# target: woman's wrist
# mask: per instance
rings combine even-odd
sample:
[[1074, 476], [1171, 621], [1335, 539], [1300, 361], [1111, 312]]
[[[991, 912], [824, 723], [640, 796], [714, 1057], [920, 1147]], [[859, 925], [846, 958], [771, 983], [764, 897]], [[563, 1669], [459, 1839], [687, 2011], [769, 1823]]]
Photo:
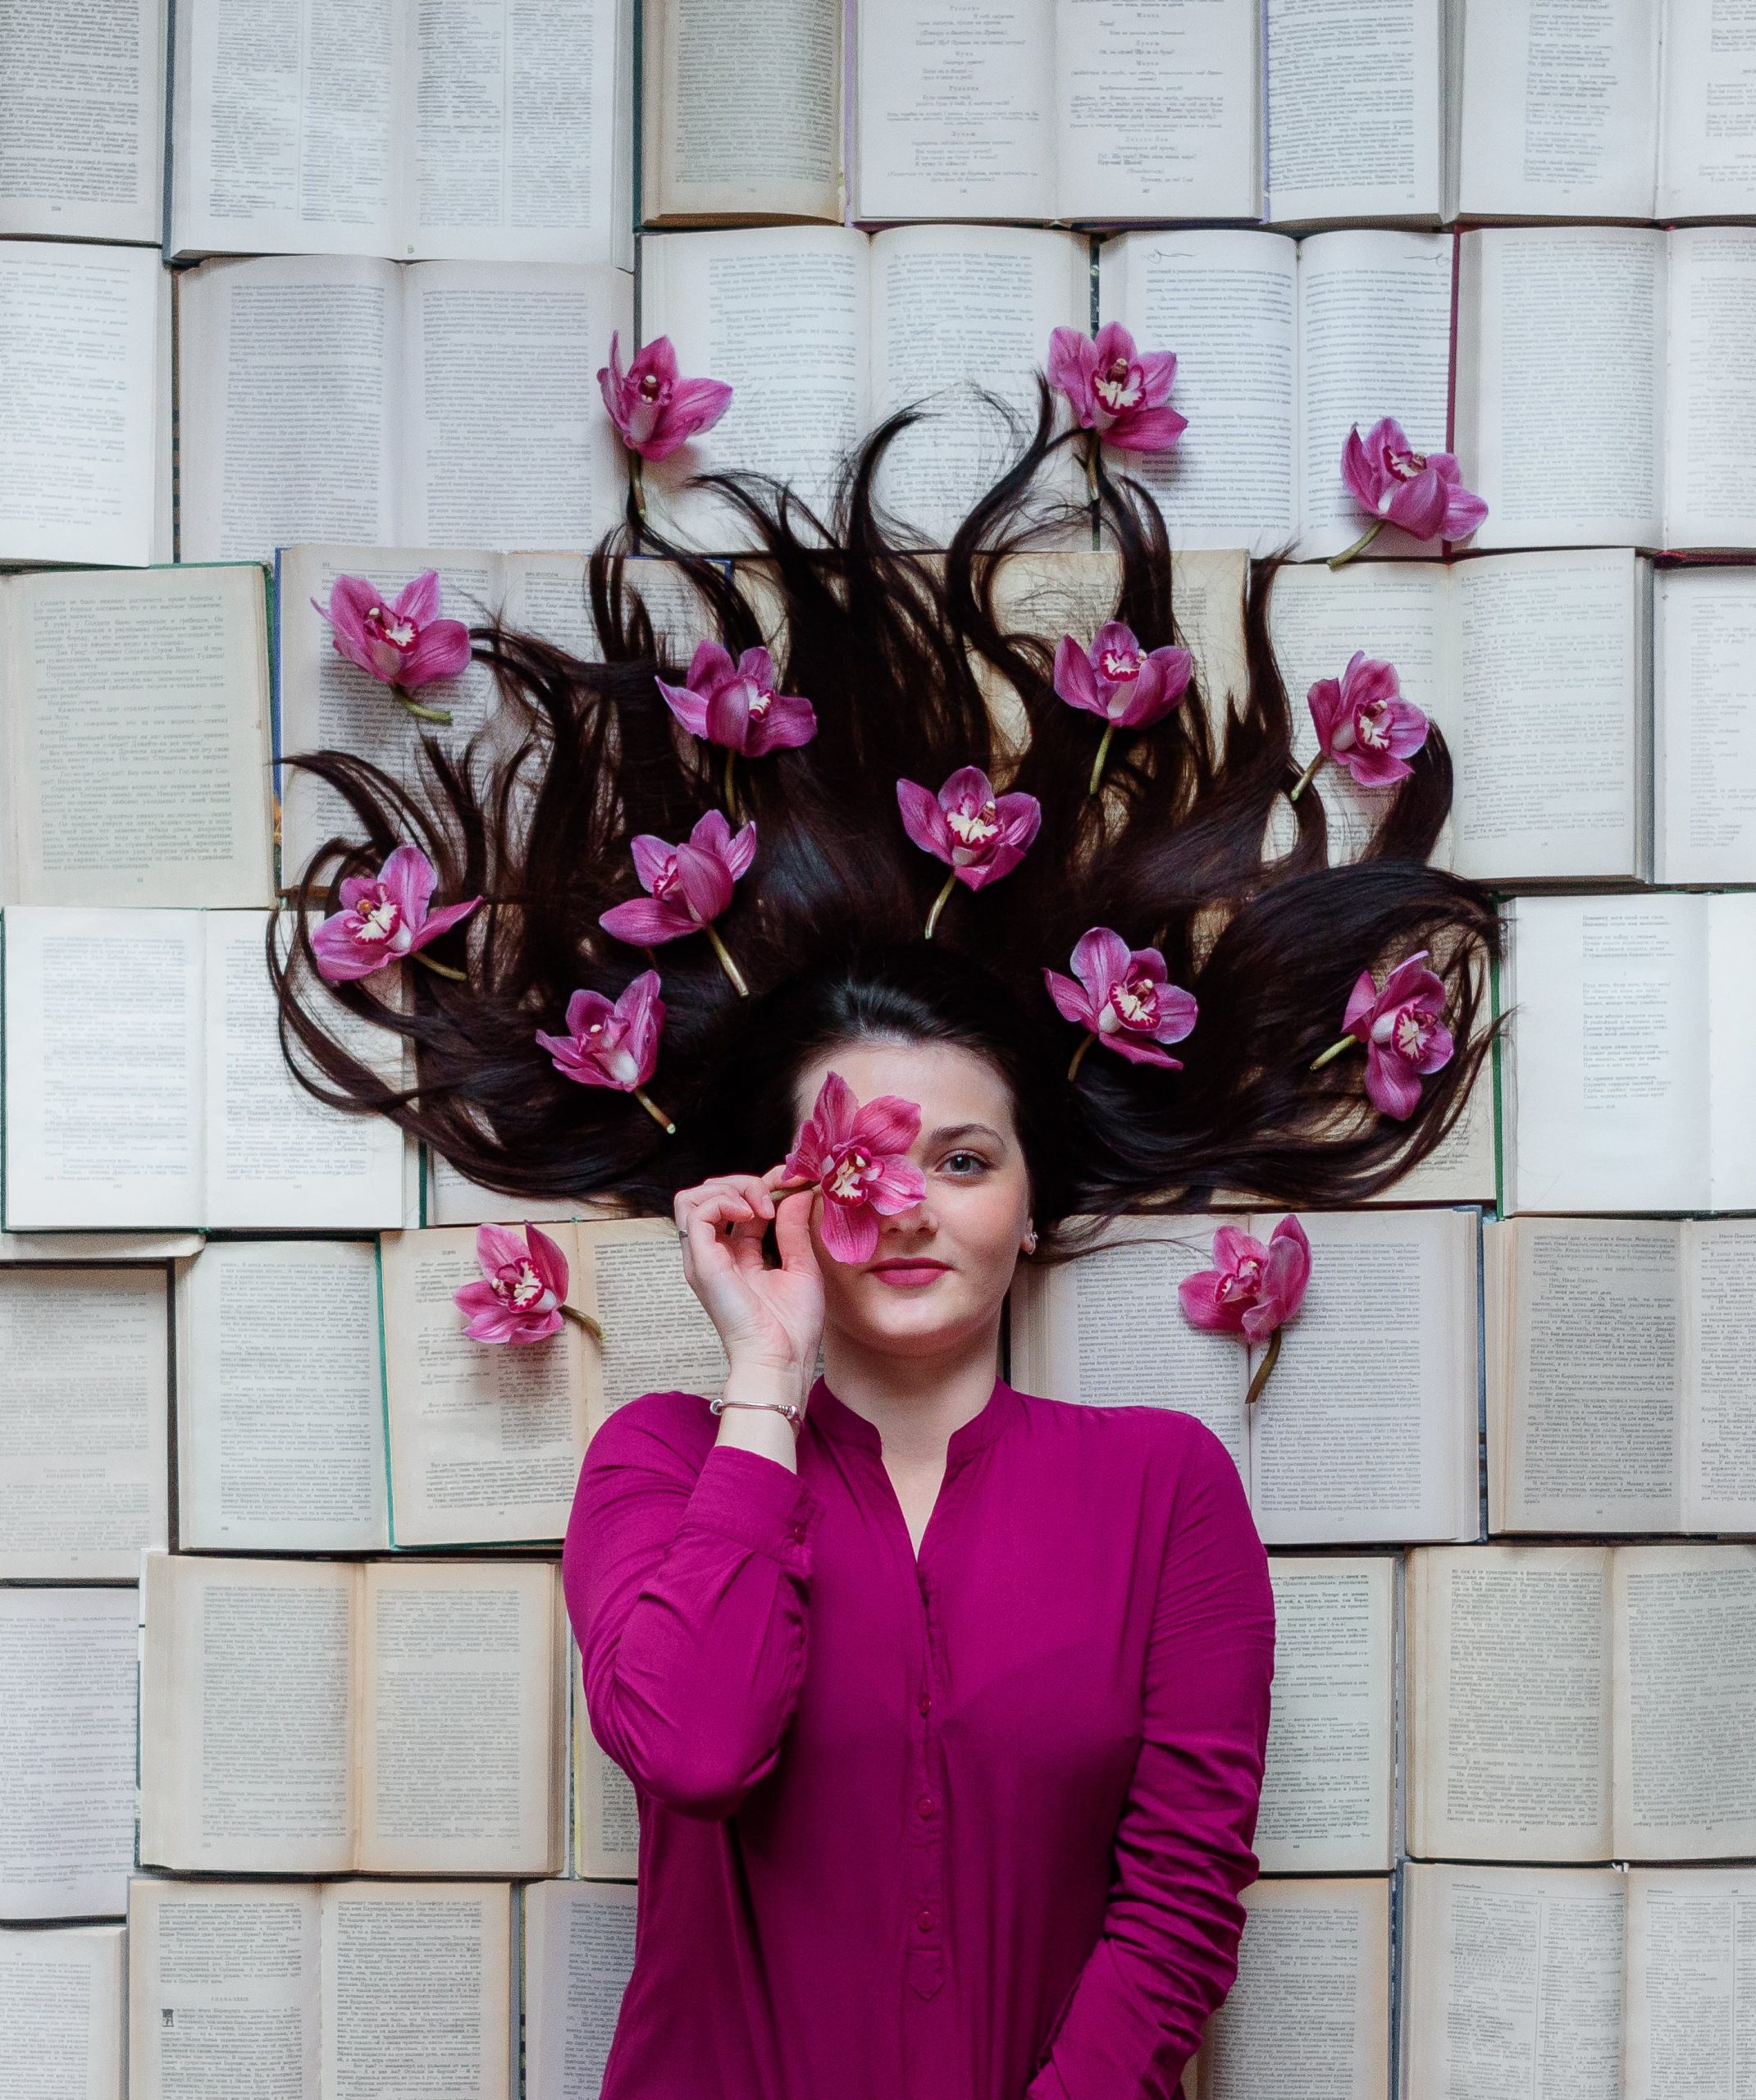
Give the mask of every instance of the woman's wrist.
[[733, 1366], [729, 1368], [722, 1389], [723, 1412], [719, 1413], [717, 1443], [754, 1451], [796, 1470], [796, 1438], [802, 1422], [810, 1386], [796, 1372], [771, 1367]]

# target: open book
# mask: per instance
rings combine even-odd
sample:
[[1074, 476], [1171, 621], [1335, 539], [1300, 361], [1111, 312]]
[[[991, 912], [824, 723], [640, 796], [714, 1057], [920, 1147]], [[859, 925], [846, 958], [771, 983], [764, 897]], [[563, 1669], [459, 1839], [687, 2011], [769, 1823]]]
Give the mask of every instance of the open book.
[[[171, 279], [154, 250], [0, 240], [0, 309], [16, 350], [6, 357], [7, 420], [0, 428], [0, 564], [82, 563], [135, 566], [172, 559], [172, 352]], [[0, 85], [0, 135], [5, 131], [5, 88]]]
[[55, 2068], [57, 2100], [125, 2100], [124, 2069], [125, 1931], [121, 1924], [0, 1934], [0, 2090], [21, 2095], [39, 2093], [45, 2064]]
[[617, 268], [502, 261], [401, 264], [366, 258], [295, 257], [206, 263], [179, 278], [180, 415], [180, 549], [184, 559], [270, 559], [277, 546], [300, 541], [407, 546], [585, 547], [623, 514], [626, 468], [594, 376], [618, 327], [627, 342], [632, 329], [632, 279]]
[[1152, 0], [1123, 10], [1096, 0], [1010, 0], [949, 13], [941, 0], [869, 0], [857, 10], [856, 216], [864, 221], [952, 219], [1120, 221], [1258, 217], [1261, 208], [1260, 14], [1252, 0]]
[[[1183, 1277], [1210, 1267], [1212, 1233], [1224, 1218], [1194, 1216], [1117, 1220], [1090, 1253], [1044, 1272], [1022, 1269], [1012, 1295], [1010, 1377], [1020, 1389], [1070, 1402], [1170, 1406], [1197, 1417], [1224, 1441], [1241, 1470], [1260, 1533], [1271, 1545], [1475, 1538], [1478, 1535], [1477, 1217], [1471, 1211], [1319, 1212], [1300, 1216], [1313, 1249], [1311, 1281], [1263, 1395], [1247, 1413], [1244, 1395], [1261, 1352], [1233, 1335], [1196, 1330], [1183, 1315], [1176, 1290]], [[1230, 1220], [1266, 1240], [1277, 1220], [1271, 1213]]]
[[1407, 1577], [1408, 1851], [1421, 1857], [1566, 1860], [1737, 1857], [1756, 1852], [1756, 1545], [1683, 1545], [1428, 1548], [1410, 1554]]
[[628, 1885], [550, 1880], [530, 1883], [524, 1888], [522, 1942], [526, 2100], [598, 2100], [623, 1997], [633, 1966], [636, 1891]]
[[1756, 1442], [1749, 1433], [1749, 1367], [1756, 1337], [1756, 1222], [1645, 1219], [1557, 1219], [1525, 1215], [1485, 1229], [1488, 1318], [1488, 1478], [1490, 1532], [1756, 1532]]
[[157, 244], [162, 231], [166, 0], [118, 0], [94, 16], [54, 0], [15, 0], [0, 17], [0, 234]]
[[0, 902], [54, 905], [201, 906], [272, 902], [267, 607], [259, 566], [162, 567], [135, 573], [50, 573], [0, 577]]
[[1490, 505], [1471, 545], [1477, 548], [1612, 543], [1649, 548], [1743, 549], [1756, 546], [1756, 442], [1747, 410], [1745, 311], [1756, 294], [1756, 229], [1718, 226], [1665, 231], [1630, 226], [1489, 229], [1460, 236], [1454, 443], [1465, 482]]
[[[268, 914], [258, 911], [104, 911], [15, 906], [5, 912], [6, 1222], [11, 1230], [171, 1226], [345, 1230], [399, 1225], [404, 1214], [404, 1143], [388, 1120], [326, 1108], [289, 1072], [278, 1037], [276, 1004], [265, 959]], [[399, 1070], [400, 1042], [364, 1029], [373, 1054]], [[106, 1013], [127, 1015], [125, 1048], [103, 1024]]]
[[[1016, 445], [1003, 418], [974, 397], [973, 386], [992, 392], [1029, 427], [1034, 422], [1038, 379], [1056, 326], [1088, 326], [1091, 270], [1087, 242], [1057, 231], [960, 226], [899, 227], [870, 238], [847, 227], [754, 229], [652, 236], [641, 247], [642, 337], [670, 336], [684, 372], [710, 376], [733, 386], [733, 402], [714, 428], [645, 472], [655, 514], [677, 538], [709, 551], [735, 551], [750, 545], [748, 526], [718, 496], [684, 486], [697, 472], [737, 467], [782, 477], [814, 508], [826, 502], [837, 463], [881, 420], [918, 403], [929, 413], [892, 448], [880, 490], [884, 502], [931, 544], [943, 545], [974, 497], [1006, 466]], [[1061, 494], [1079, 496], [1083, 480], [1070, 453], [1062, 455]]]
[[226, 0], [176, 0], [167, 253], [175, 258], [220, 253], [283, 253], [566, 262], [625, 261], [629, 246], [633, 0], [477, 0], [466, 10], [390, 0], [369, 11], [330, 11], [311, 0], [273, 21], [243, 16]]
[[1654, 737], [1656, 750], [1654, 880], [1665, 883], [1717, 885], [1756, 882], [1756, 568], [1717, 565], [1666, 570], [1656, 578], [1654, 595]]
[[[1170, 451], [1121, 459], [1156, 496], [1178, 549], [1241, 546], [1263, 555], [1297, 541], [1302, 555], [1329, 556], [1355, 541], [1369, 523], [1341, 479], [1342, 452], [1350, 429], [1394, 413], [1417, 446], [1442, 447], [1448, 423], [1453, 263], [1450, 236], [1375, 229], [1320, 234], [1299, 243], [1275, 232], [1212, 230], [1132, 232], [1105, 244], [1100, 253], [1100, 318], [1124, 323], [1143, 347], [1174, 349], [1179, 359], [1172, 404], [1190, 423]], [[1372, 555], [1413, 554], [1421, 545], [1393, 527], [1373, 542]]]
[[1512, 900], [1498, 1006], [1512, 1015], [1501, 1057], [1503, 1211], [1676, 1212], [1756, 1210], [1756, 1126], [1745, 1106], [1756, 1068], [1756, 984], [1748, 964], [1756, 938], [1756, 894], [1657, 892], [1631, 897], [1522, 897]]
[[181, 2100], [197, 2093], [285, 2096], [285, 2100], [360, 2100], [365, 2094], [418, 2093], [423, 2100], [515, 2100], [518, 2032], [512, 1888], [503, 1883], [181, 1883], [137, 1878], [130, 1887], [128, 1971], [130, 2100]]
[[145, 1645], [141, 1719], [141, 1862], [179, 1872], [541, 1875], [564, 1865], [565, 1712], [563, 1611], [558, 1568], [553, 1563], [226, 1561], [153, 1554], [145, 1560]]
[[572, 1703], [572, 1742], [573, 1872], [591, 1880], [634, 1880], [637, 1876], [640, 1832], [637, 1796], [630, 1778], [600, 1746], [591, 1732], [583, 1691], [581, 1659], [576, 1646], [569, 1646], [569, 1669]]

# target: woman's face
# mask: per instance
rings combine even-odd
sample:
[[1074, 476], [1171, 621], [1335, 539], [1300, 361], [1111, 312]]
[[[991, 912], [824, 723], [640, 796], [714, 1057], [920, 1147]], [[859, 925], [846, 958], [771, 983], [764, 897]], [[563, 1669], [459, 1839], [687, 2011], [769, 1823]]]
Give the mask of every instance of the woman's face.
[[835, 1261], [816, 1243], [826, 1293], [826, 1327], [846, 1343], [883, 1354], [926, 1356], [985, 1342], [991, 1336], [1030, 1224], [1031, 1191], [1006, 1083], [986, 1058], [958, 1046], [869, 1043], [840, 1048], [801, 1073], [796, 1107], [800, 1120], [808, 1114], [827, 1074], [837, 1071], [861, 1102], [889, 1093], [919, 1104], [921, 1130], [909, 1154], [926, 1182], [924, 1199], [901, 1214], [880, 1217], [878, 1251], [869, 1262], [854, 1265]]

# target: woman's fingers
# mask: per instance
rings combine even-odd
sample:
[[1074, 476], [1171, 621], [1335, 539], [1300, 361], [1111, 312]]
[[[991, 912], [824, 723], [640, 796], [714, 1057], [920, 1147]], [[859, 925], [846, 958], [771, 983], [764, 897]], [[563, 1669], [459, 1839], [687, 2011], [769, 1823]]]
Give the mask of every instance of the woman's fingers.
[[812, 1196], [809, 1190], [786, 1197], [780, 1201], [776, 1223], [777, 1246], [782, 1269], [793, 1273], [819, 1274], [810, 1231]]
[[759, 1179], [748, 1175], [714, 1177], [695, 1188], [680, 1192], [673, 1205], [673, 1217], [679, 1230], [685, 1230], [696, 1214], [705, 1212], [718, 1222], [738, 1222], [759, 1220], [765, 1225], [773, 1216], [773, 1200]]

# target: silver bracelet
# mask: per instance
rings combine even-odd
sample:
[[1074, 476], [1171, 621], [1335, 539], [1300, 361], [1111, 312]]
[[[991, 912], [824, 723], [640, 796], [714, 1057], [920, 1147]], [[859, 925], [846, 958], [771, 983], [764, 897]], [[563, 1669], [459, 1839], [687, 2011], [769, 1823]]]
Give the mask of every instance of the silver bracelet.
[[768, 1402], [737, 1400], [721, 1396], [710, 1401], [710, 1413], [718, 1417], [727, 1408], [742, 1408], [781, 1413], [788, 1420], [796, 1437], [802, 1423], [803, 1412], [799, 1404], [790, 1402]]

